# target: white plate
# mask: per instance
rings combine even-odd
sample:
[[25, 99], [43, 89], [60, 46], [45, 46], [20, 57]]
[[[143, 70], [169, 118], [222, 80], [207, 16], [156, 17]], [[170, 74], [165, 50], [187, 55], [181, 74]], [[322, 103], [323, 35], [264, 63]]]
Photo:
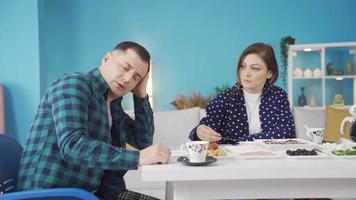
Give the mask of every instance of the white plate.
[[[262, 146], [256, 143], [250, 143], [245, 143], [237, 145], [224, 146], [227, 151], [229, 151], [235, 156], [247, 159], [266, 159], [277, 158], [281, 156], [279, 155], [281, 154], [270, 151], [269, 149]], [[262, 151], [271, 153], [273, 154], [267, 155], [242, 155], [245, 153], [250, 153], [259, 152], [257, 151]]]
[[[287, 145], [302, 145], [309, 144], [312, 142], [299, 138], [288, 138], [286, 139], [259, 139], [255, 140], [255, 142], [264, 144], [265, 145], [284, 145], [282, 146]], [[286, 142], [289, 141], [294, 141], [297, 143], [290, 143], [284, 144], [282, 143]], [[271, 144], [265, 142], [269, 141], [276, 142]]]
[[356, 155], [350, 155], [342, 156], [334, 155], [333, 153], [332, 157], [340, 159], [356, 159]]
[[326, 152], [331, 156], [336, 158], [347, 159], [356, 159], [356, 155], [337, 155], [332, 153], [332, 151], [343, 150], [351, 149], [351, 148], [356, 145], [350, 144], [339, 144], [331, 143], [328, 143], [320, 145], [324, 152]]
[[342, 155], [336, 155], [330, 152], [329, 155], [332, 157], [340, 159], [356, 159], [356, 155], [346, 155], [340, 156]]
[[269, 151], [268, 149], [256, 143], [242, 143], [244, 144], [234, 145], [230, 145], [224, 146], [227, 150], [233, 153], [242, 153], [258, 151]]
[[[319, 147], [317, 146], [319, 145], [303, 139], [297, 138], [292, 138], [288, 139], [262, 139], [256, 140], [254, 141], [262, 146], [267, 148], [271, 150], [286, 150], [302, 149], [311, 149]], [[284, 144], [279, 144], [278, 142], [285, 142], [290, 140], [298, 142], [294, 144], [295, 143], [288, 144], [290, 143]], [[266, 141], [270, 141], [269, 140], [277, 142], [275, 143], [271, 144], [267, 144]]]
[[275, 152], [274, 152], [270, 155], [242, 155], [238, 153], [237, 156], [245, 159], [272, 159], [281, 158], [281, 155]]

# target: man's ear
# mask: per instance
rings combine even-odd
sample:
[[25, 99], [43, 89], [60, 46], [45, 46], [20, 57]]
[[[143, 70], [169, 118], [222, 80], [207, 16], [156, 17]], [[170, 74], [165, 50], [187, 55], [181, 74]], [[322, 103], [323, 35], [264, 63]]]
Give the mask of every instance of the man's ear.
[[102, 64], [106, 64], [112, 57], [112, 53], [110, 52], [109, 52], [105, 54], [102, 60]]

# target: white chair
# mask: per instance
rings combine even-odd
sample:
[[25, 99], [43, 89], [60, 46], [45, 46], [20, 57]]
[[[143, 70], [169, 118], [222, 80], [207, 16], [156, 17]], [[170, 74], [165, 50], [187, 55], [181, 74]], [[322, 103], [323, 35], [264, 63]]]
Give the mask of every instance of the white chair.
[[304, 139], [309, 140], [309, 139], [306, 134], [306, 128], [303, 126], [305, 125], [311, 128], [325, 128], [325, 109], [323, 108], [303, 107], [293, 107], [293, 112], [296, 130], [296, 137]]

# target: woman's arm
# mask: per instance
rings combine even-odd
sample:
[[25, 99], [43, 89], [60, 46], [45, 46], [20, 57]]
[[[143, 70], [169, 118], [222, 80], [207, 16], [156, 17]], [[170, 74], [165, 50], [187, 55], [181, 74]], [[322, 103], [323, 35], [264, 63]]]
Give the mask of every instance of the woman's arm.
[[[224, 120], [226, 116], [226, 110], [228, 103], [228, 99], [231, 98], [231, 92], [230, 90], [226, 90], [218, 95], [214, 99], [210, 101], [206, 109], [206, 117], [202, 118], [198, 126], [196, 127], [190, 132], [189, 137], [192, 140], [200, 140], [202, 139], [208, 141], [216, 141], [220, 140], [220, 134], [224, 132], [225, 120]], [[202, 138], [198, 137], [200, 134]]]

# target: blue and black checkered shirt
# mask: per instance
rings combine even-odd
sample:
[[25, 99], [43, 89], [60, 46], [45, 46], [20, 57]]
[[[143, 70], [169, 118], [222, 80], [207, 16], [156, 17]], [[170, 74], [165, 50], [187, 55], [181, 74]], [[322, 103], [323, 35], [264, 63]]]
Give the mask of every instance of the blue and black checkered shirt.
[[125, 143], [130, 144], [138, 149], [142, 149], [151, 145], [154, 131], [153, 114], [147, 97], [145, 98], [134, 97], [135, 120], [131, 119], [123, 110], [121, 104], [122, 97], [110, 102], [112, 118], [112, 127], [110, 128], [107, 112], [106, 95], [109, 87], [97, 68], [86, 74], [74, 73], [65, 75], [56, 80], [47, 91], [41, 101], [25, 145], [20, 168], [18, 185], [20, 190], [30, 190], [44, 188], [75, 187], [85, 189], [89, 191], [99, 190], [103, 193], [121, 192], [126, 189], [123, 177], [127, 170], [138, 169], [139, 151], [125, 149]]

